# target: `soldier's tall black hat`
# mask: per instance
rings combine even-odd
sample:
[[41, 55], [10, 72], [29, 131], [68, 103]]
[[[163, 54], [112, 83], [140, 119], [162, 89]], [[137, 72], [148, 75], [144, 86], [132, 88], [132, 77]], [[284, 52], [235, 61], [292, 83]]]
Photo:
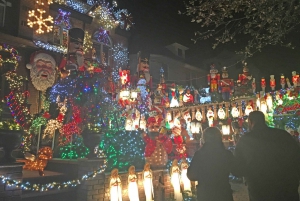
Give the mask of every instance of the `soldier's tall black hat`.
[[78, 28], [73, 28], [69, 30], [69, 41], [72, 42], [76, 42], [83, 43], [84, 39], [84, 31], [82, 29]]

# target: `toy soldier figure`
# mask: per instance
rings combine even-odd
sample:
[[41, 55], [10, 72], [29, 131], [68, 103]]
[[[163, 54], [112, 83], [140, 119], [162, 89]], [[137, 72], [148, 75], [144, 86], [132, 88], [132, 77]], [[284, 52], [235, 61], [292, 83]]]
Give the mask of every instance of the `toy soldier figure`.
[[78, 70], [79, 67], [83, 67], [84, 65], [84, 58], [83, 54], [84, 54], [83, 50], [84, 32], [82, 29], [78, 28], [73, 28], [69, 30], [69, 36], [68, 55], [68, 60], [66, 66], [66, 70]]
[[213, 64], [209, 67], [211, 67], [210, 74], [207, 75], [208, 83], [208, 84], [210, 87], [211, 92], [216, 92], [218, 89], [218, 82], [220, 78], [220, 74], [218, 74], [218, 70], [216, 68], [215, 70], [215, 65]]
[[222, 97], [224, 101], [229, 101], [232, 94], [234, 90], [234, 83], [233, 79], [229, 79], [228, 76], [228, 72], [226, 67], [223, 67], [222, 72], [222, 78], [219, 82], [219, 93], [222, 93]]

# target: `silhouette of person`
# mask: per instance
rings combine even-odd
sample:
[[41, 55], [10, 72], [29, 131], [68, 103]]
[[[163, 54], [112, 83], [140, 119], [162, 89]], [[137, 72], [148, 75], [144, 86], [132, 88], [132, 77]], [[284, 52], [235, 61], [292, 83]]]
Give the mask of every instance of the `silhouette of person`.
[[232, 192], [231, 187], [229, 183], [229, 176], [233, 162], [233, 155], [230, 151], [226, 150], [224, 145], [222, 141], [222, 135], [219, 129], [215, 127], [210, 127], [204, 130], [204, 144], [195, 154], [187, 171], [187, 177], [192, 181], [198, 181], [197, 190], [197, 197], [198, 201], [233, 201]]
[[235, 151], [235, 169], [233, 173], [238, 176], [244, 176], [247, 182], [250, 201], [299, 201], [298, 188], [299, 184], [300, 164], [300, 149], [298, 145], [288, 132], [280, 129], [268, 127], [265, 123], [265, 117], [263, 113], [259, 111], [254, 111], [249, 114], [248, 122], [250, 132], [246, 133], [238, 142]]

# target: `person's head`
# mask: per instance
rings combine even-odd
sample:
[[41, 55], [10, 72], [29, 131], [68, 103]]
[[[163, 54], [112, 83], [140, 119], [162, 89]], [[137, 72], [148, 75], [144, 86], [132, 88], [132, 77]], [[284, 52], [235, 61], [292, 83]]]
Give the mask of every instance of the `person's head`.
[[253, 111], [249, 113], [248, 122], [249, 126], [249, 130], [251, 130], [255, 127], [261, 127], [266, 126], [264, 113], [260, 111]]
[[147, 162], [144, 166], [144, 171], [149, 171], [150, 169], [150, 164], [148, 163]]
[[215, 144], [219, 144], [223, 146], [222, 138], [222, 134], [220, 130], [218, 128], [214, 127], [209, 127], [205, 129], [203, 134], [204, 142], [204, 143]]
[[130, 166], [128, 170], [129, 174], [135, 174], [135, 166]]
[[176, 159], [174, 159], [172, 163], [172, 166], [178, 166], [178, 160]]
[[118, 169], [114, 168], [111, 172], [111, 177], [115, 178], [118, 177]]

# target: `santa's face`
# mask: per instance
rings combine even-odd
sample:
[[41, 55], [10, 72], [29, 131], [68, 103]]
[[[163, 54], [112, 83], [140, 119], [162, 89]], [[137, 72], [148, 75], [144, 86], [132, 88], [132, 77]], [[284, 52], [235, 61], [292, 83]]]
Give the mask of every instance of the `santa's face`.
[[53, 85], [55, 81], [55, 73], [56, 75], [55, 68], [55, 64], [54, 64], [49, 61], [43, 60], [44, 59], [40, 59], [35, 62], [30, 70], [30, 75], [33, 85], [40, 91], [45, 91], [45, 90]]

